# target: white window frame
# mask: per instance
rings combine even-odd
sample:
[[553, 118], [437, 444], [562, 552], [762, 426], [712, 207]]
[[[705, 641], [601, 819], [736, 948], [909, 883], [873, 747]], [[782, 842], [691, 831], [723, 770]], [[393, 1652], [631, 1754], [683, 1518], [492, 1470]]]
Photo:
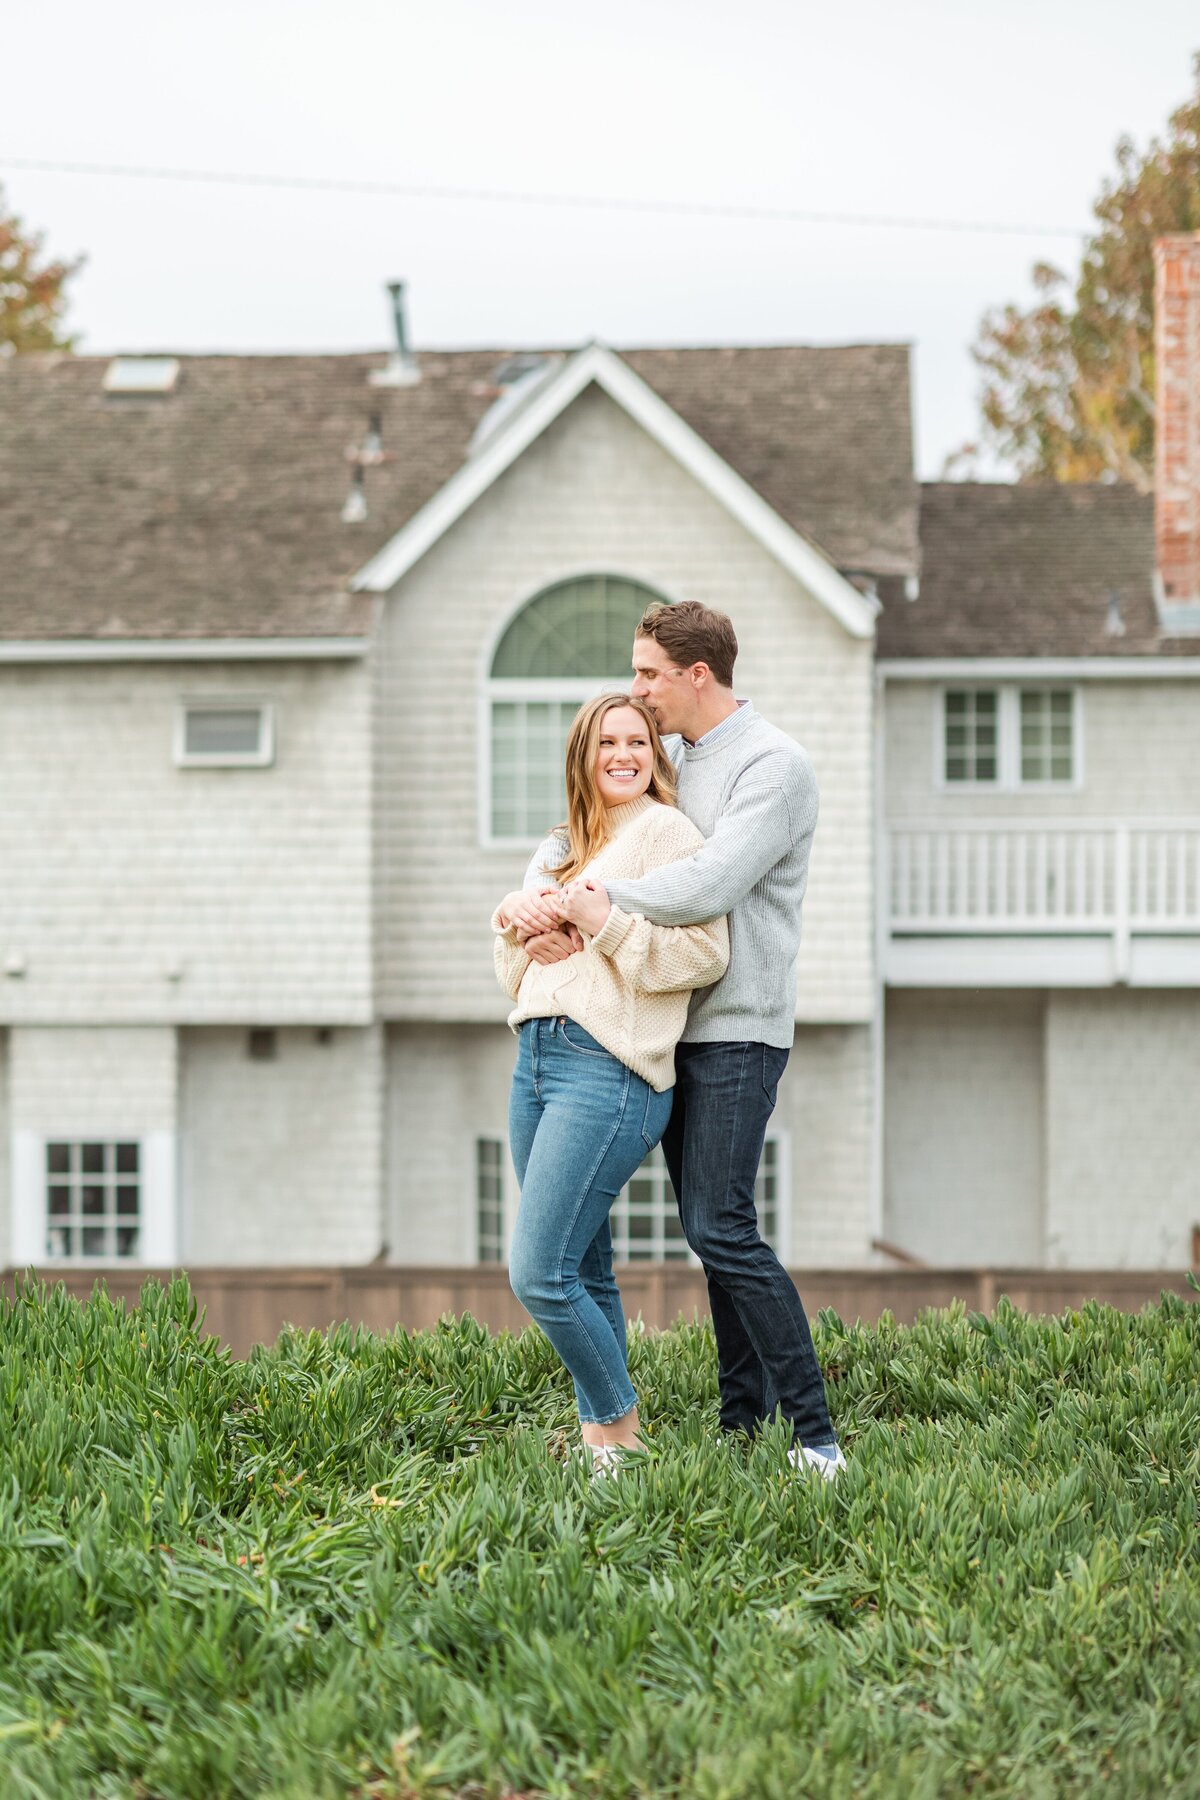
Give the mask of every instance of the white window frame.
[[[469, 1242], [476, 1263], [490, 1268], [501, 1265], [482, 1264], [479, 1254], [478, 1203], [478, 1146], [481, 1141], [496, 1141], [502, 1146], [501, 1162], [504, 1230], [504, 1253], [502, 1262], [506, 1267], [519, 1199], [519, 1188], [505, 1136], [495, 1133], [478, 1132], [472, 1136], [472, 1180]], [[792, 1204], [791, 1166], [791, 1137], [788, 1131], [768, 1129], [764, 1144], [774, 1144], [776, 1154], [776, 1253], [786, 1266], [791, 1254]], [[669, 1259], [678, 1266], [700, 1267], [699, 1260], [688, 1246], [685, 1257]], [[638, 1266], [662, 1266], [663, 1259], [638, 1259]], [[627, 1185], [621, 1191], [618, 1201], [627, 1193]]]
[[[933, 710], [934, 738], [934, 789], [941, 795], [1015, 793], [1026, 795], [1079, 792], [1084, 784], [1082, 689], [1078, 683], [1054, 681], [991, 682], [974, 678], [946, 682], [938, 689], [938, 701]], [[997, 777], [993, 780], [947, 780], [945, 772], [946, 742], [946, 699], [950, 692], [995, 692], [997, 696]], [[1066, 780], [1024, 780], [1021, 773], [1021, 695], [1029, 692], [1065, 691], [1071, 695], [1072, 777]]]
[[627, 674], [620, 676], [561, 678], [496, 678], [490, 672], [505, 633], [526, 606], [550, 590], [570, 581], [601, 577], [629, 583], [670, 605], [682, 598], [660, 580], [617, 564], [590, 562], [581, 567], [571, 566], [549, 575], [534, 588], [514, 596], [482, 648], [477, 686], [477, 813], [479, 840], [482, 849], [507, 851], [536, 849], [559, 820], [550, 820], [541, 835], [501, 836], [492, 831], [492, 700], [573, 702], [576, 707], [607, 690], [627, 689], [633, 682], [632, 660]]
[[[274, 764], [276, 737], [275, 705], [272, 701], [254, 696], [204, 696], [181, 696], [176, 705], [173, 736], [173, 760], [179, 768], [266, 767]], [[199, 712], [223, 712], [232, 710], [241, 712], [254, 711], [259, 712], [259, 741], [256, 751], [239, 753], [197, 753], [186, 750], [188, 714]]]
[[[776, 1234], [773, 1246], [781, 1262], [787, 1263], [791, 1245], [791, 1172], [790, 1135], [785, 1131], [768, 1129], [764, 1142], [764, 1153], [767, 1145], [773, 1145], [775, 1153], [776, 1202]], [[685, 1255], [667, 1259], [661, 1256], [636, 1258], [631, 1266], [660, 1266], [667, 1261], [680, 1266], [700, 1267], [700, 1261], [690, 1247], [685, 1245]], [[628, 1183], [619, 1194], [613, 1209], [614, 1214], [628, 1195]], [[650, 1241], [660, 1247], [664, 1241], [660, 1232]], [[660, 1145], [655, 1153], [661, 1158], [662, 1154]], [[614, 1246], [614, 1260], [620, 1260]]]
[[[59, 1131], [16, 1130], [12, 1138], [12, 1260], [15, 1267], [35, 1266], [42, 1271], [77, 1268], [130, 1268], [171, 1266], [178, 1257], [178, 1225], [176, 1213], [176, 1141], [173, 1133], [161, 1131], [137, 1132], [108, 1127], [103, 1131], [80, 1131], [69, 1126]], [[51, 1142], [107, 1142], [137, 1142], [139, 1147], [140, 1210], [138, 1255], [132, 1257], [96, 1256], [49, 1257], [47, 1246], [49, 1226], [45, 1147]]]
[[496, 701], [573, 703], [577, 707], [585, 701], [614, 687], [615, 678], [585, 679], [536, 679], [494, 678], [487, 676], [479, 700], [478, 733], [480, 750], [478, 799], [480, 842], [485, 849], [511, 850], [518, 848], [527, 852], [536, 848], [560, 820], [548, 819], [542, 833], [511, 836], [497, 835], [492, 828], [492, 709]]
[[[474, 1260], [479, 1266], [495, 1267], [507, 1265], [511, 1235], [511, 1206], [512, 1168], [506, 1136], [481, 1132], [473, 1138], [473, 1194], [471, 1220], [471, 1237], [474, 1253]], [[481, 1175], [480, 1150], [484, 1144], [497, 1146], [499, 1154], [500, 1255], [498, 1259], [485, 1261], [482, 1255], [482, 1236], [480, 1228], [480, 1204], [479, 1184]]]

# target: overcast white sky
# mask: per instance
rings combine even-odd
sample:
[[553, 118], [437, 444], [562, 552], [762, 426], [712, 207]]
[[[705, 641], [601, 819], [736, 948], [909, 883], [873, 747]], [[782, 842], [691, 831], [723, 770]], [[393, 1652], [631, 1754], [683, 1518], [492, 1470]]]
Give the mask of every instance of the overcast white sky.
[[87, 351], [363, 349], [389, 342], [384, 281], [406, 276], [416, 346], [709, 343], [909, 341], [915, 345], [917, 465], [926, 476], [977, 430], [976, 377], [967, 350], [986, 306], [1029, 296], [1028, 268], [1040, 257], [1074, 267], [1079, 245], [1070, 238], [900, 230], [269, 189], [21, 171], [6, 158], [61, 160], [905, 216], [1088, 228], [1091, 204], [1122, 131], [1144, 143], [1188, 95], [1200, 28], [1196, 0], [1010, 0], [1002, 7], [961, 0], [860, 0], [837, 8], [801, 0], [616, 0], [588, 9], [554, 0], [325, 0], [209, 0], [205, 7], [168, 0], [60, 0], [50, 16], [27, 7], [6, 17], [0, 173], [11, 203], [59, 254], [88, 253], [69, 316]]

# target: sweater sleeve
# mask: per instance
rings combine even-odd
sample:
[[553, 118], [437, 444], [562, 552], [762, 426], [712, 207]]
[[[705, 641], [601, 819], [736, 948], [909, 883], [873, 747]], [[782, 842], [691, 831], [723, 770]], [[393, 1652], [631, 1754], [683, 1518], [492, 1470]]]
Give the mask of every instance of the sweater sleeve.
[[569, 850], [569, 845], [564, 835], [556, 832], [547, 837], [539, 846], [526, 869], [521, 888], [526, 891], [536, 892], [547, 886], [560, 886], [554, 870], [562, 864]]
[[[627, 983], [645, 993], [685, 992], [715, 982], [725, 973], [729, 959], [728, 926], [723, 916], [702, 924], [658, 925], [613, 905], [605, 924], [592, 940], [593, 949], [610, 958]], [[667, 818], [647, 851], [649, 867], [673, 866], [676, 860], [700, 841], [698, 832], [681, 813]]]
[[592, 941], [592, 948], [609, 957], [629, 985], [645, 993], [667, 993], [691, 990], [714, 983], [726, 972], [729, 959], [728, 925], [724, 917], [704, 924], [678, 927], [661, 926], [612, 906], [606, 923]]
[[508, 932], [499, 930], [493, 922], [496, 933], [494, 944], [494, 967], [499, 984], [507, 995], [515, 1000], [525, 973], [531, 962], [529, 955]]
[[657, 924], [674, 926], [714, 919], [729, 912], [798, 841], [815, 830], [817, 811], [817, 785], [809, 767], [805, 783], [794, 783], [791, 795], [785, 786], [757, 783], [735, 786], [710, 838], [693, 854], [631, 881], [618, 881], [605, 885], [615, 907], [640, 913]]
[[[491, 928], [496, 935], [494, 946], [494, 967], [499, 984], [510, 998], [516, 999], [524, 975], [532, 960], [518, 942], [513, 928], [502, 926], [497, 912], [492, 915]], [[567, 847], [561, 835], [554, 833], [541, 843], [527, 867], [522, 884], [523, 891], [536, 892], [547, 886], [558, 885], [552, 870], [563, 860]]]

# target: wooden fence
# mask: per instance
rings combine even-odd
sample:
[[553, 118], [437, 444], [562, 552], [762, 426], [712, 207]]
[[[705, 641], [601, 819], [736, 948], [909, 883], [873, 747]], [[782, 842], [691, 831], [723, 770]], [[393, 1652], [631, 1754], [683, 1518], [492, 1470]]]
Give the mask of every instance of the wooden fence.
[[[243, 1356], [253, 1344], [273, 1341], [284, 1324], [321, 1329], [344, 1319], [380, 1331], [431, 1327], [442, 1315], [468, 1312], [493, 1330], [524, 1328], [530, 1322], [510, 1290], [506, 1269], [499, 1266], [412, 1267], [377, 1264], [332, 1268], [201, 1267], [188, 1271], [194, 1295], [205, 1310], [205, 1329]], [[912, 1322], [920, 1311], [962, 1299], [972, 1310], [991, 1312], [1000, 1296], [1033, 1313], [1057, 1313], [1092, 1299], [1133, 1312], [1168, 1291], [1197, 1300], [1184, 1271], [1089, 1271], [1037, 1269], [917, 1269], [796, 1271], [793, 1276], [811, 1315], [830, 1306], [844, 1319], [874, 1322], [888, 1309], [902, 1322]], [[687, 1265], [641, 1263], [617, 1269], [626, 1314], [654, 1329], [709, 1312], [703, 1272]], [[101, 1278], [112, 1295], [133, 1304], [144, 1281], [167, 1281], [172, 1271], [114, 1266], [99, 1268], [45, 1268], [37, 1273], [84, 1300]], [[13, 1293], [17, 1273], [9, 1269], [2, 1276], [7, 1293]]]

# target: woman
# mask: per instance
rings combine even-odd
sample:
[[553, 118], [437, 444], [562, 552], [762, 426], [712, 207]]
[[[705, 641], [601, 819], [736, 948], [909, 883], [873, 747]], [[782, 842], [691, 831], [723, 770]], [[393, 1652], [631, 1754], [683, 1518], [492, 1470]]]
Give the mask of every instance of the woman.
[[510, 1143], [522, 1191], [509, 1262], [512, 1289], [551, 1340], [574, 1379], [584, 1444], [596, 1471], [612, 1467], [623, 1449], [637, 1446], [638, 1414], [627, 1366], [625, 1320], [613, 1275], [608, 1216], [616, 1195], [661, 1138], [671, 1111], [675, 1047], [685, 1024], [691, 991], [719, 979], [729, 962], [727, 921], [668, 929], [608, 906], [593, 884], [631, 878], [695, 852], [704, 839], [674, 804], [674, 774], [652, 715], [642, 701], [610, 694], [584, 704], [572, 724], [566, 748], [567, 821], [539, 850], [537, 861], [549, 880], [572, 891], [556, 895], [561, 916], [577, 928], [584, 947], [546, 967], [532, 962], [517, 939], [530, 895], [509, 893], [494, 913], [496, 975], [517, 1006], [508, 1018], [520, 1041], [510, 1100]]

